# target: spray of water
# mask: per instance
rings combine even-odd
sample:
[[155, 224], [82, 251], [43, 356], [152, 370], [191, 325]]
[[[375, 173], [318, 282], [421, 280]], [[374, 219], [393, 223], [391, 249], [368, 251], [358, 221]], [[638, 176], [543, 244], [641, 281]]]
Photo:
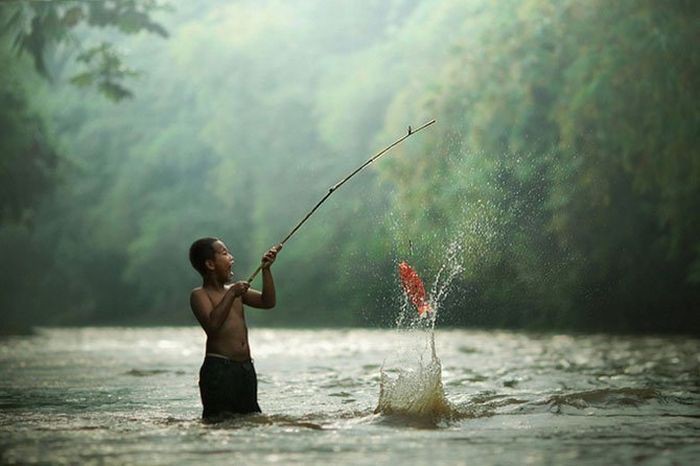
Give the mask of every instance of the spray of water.
[[452, 281], [463, 269], [461, 261], [462, 238], [460, 236], [447, 247], [442, 265], [436, 275], [429, 293], [429, 301], [433, 311], [419, 316], [414, 307], [408, 299], [404, 299], [396, 322], [396, 327], [402, 343], [396, 351], [384, 361], [380, 373], [380, 395], [375, 413], [393, 416], [397, 415], [434, 423], [452, 416], [456, 413], [455, 409], [446, 398], [442, 382], [442, 370], [435, 346], [435, 325], [440, 308], [449, 291]]

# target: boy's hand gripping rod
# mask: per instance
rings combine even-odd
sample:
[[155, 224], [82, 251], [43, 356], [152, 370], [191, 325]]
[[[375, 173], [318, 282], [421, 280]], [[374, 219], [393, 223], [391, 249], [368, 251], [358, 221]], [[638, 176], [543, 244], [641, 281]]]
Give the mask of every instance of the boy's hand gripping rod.
[[[329, 190], [325, 195], [303, 218], [289, 233], [279, 244], [284, 245], [293, 235], [327, 199], [334, 192], [351, 178], [367, 166], [412, 135], [437, 122], [434, 119], [426, 123], [416, 129], [412, 129], [410, 125], [406, 134], [389, 145], [373, 156], [352, 172], [333, 186], [329, 188]], [[263, 263], [261, 263], [248, 279], [248, 283], [252, 282], [257, 275], [263, 268]]]

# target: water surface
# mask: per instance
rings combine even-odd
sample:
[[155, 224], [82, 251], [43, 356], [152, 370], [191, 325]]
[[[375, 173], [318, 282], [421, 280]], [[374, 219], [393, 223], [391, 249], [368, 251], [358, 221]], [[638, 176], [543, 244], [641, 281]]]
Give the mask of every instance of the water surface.
[[[193, 328], [114, 328], [40, 329], [36, 335], [0, 339], [0, 451], [2, 463], [215, 464], [578, 464], [691, 464], [700, 458], [700, 340], [683, 337], [637, 337], [546, 335], [455, 330], [435, 331], [434, 339], [439, 371], [436, 375], [426, 330], [294, 330], [250, 329], [251, 345], [259, 378], [259, 400], [264, 413], [215, 424], [201, 423], [196, 375], [203, 356], [203, 332]], [[393, 382], [391, 393], [384, 389], [380, 406], [380, 390]]]

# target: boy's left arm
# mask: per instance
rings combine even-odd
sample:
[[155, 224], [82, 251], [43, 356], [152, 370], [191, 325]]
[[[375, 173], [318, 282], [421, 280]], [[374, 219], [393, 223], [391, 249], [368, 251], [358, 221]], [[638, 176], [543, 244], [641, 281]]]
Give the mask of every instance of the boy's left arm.
[[243, 296], [243, 303], [252, 307], [265, 309], [269, 309], [274, 307], [276, 303], [276, 297], [274, 281], [270, 267], [275, 260], [277, 254], [282, 247], [281, 244], [270, 249], [262, 258], [262, 277], [263, 283], [262, 288], [262, 292], [253, 289], [249, 289]]

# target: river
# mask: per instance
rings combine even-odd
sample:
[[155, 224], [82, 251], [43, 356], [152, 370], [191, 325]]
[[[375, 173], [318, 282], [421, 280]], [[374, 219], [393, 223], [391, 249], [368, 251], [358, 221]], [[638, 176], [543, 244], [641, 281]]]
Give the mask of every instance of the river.
[[548, 334], [455, 330], [290, 330], [251, 328], [250, 339], [259, 379], [259, 400], [264, 413], [207, 425], [201, 421], [196, 375], [203, 356], [203, 332], [193, 328], [106, 328], [38, 329], [35, 335], [0, 339], [0, 462], [4, 464], [325, 464], [343, 465], [472, 464], [477, 465], [570, 464], [589, 465], [630, 464], [696, 464], [700, 457], [700, 340], [687, 337], [650, 337]]

